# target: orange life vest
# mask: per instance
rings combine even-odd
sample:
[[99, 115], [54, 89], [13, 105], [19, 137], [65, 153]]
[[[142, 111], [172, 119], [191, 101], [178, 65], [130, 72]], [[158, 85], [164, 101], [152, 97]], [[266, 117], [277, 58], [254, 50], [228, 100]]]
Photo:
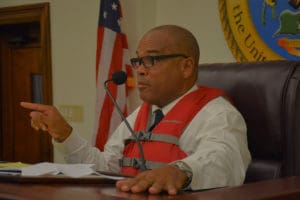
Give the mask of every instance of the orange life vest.
[[[152, 169], [160, 167], [168, 163], [185, 158], [188, 155], [179, 147], [178, 142], [181, 135], [189, 123], [199, 111], [203, 107], [211, 100], [219, 96], [223, 95], [223, 91], [202, 86], [197, 89], [197, 90], [190, 93], [183, 97], [164, 117], [151, 132], [146, 131], [151, 109], [151, 105], [147, 103], [143, 103], [140, 109], [135, 122], [134, 129], [135, 133], [139, 139], [143, 149], [147, 169]], [[132, 136], [129, 141], [125, 142], [125, 147], [123, 151], [123, 157], [120, 161], [121, 171], [124, 174], [136, 175], [140, 170], [140, 153], [137, 144]]]

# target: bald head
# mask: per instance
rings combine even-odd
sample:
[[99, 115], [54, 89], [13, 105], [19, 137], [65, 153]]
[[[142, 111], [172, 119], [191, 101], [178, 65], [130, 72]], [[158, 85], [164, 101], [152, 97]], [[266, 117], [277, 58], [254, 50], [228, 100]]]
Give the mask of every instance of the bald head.
[[195, 66], [196, 68], [198, 65], [200, 53], [200, 52], [197, 40], [196, 39], [192, 33], [186, 29], [183, 28], [175, 25], [162, 25], [149, 30], [149, 31], [142, 37], [145, 38], [156, 32], [165, 37], [166, 38], [162, 38], [163, 41], [166, 45], [166, 47], [184, 54], [189, 56], [193, 58]]

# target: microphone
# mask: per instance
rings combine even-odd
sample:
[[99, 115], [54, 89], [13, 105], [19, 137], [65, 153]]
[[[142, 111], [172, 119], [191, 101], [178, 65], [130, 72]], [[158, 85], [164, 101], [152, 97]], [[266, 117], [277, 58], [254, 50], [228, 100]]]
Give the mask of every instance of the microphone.
[[140, 170], [142, 171], [146, 171], [147, 169], [145, 164], [145, 160], [144, 153], [143, 149], [138, 137], [137, 137], [123, 113], [119, 106], [113, 97], [108, 87], [107, 88], [107, 83], [113, 81], [116, 85], [120, 85], [126, 82], [127, 78], [127, 74], [124, 71], [120, 70], [121, 71], [117, 71], [112, 74], [112, 78], [104, 82], [104, 88], [106, 91], [109, 97], [117, 109], [118, 112], [128, 129], [133, 137], [135, 141], [138, 146], [139, 152], [141, 157]]
[[116, 71], [116, 72], [112, 74], [112, 79], [111, 79], [115, 84], [120, 85], [126, 82], [127, 78], [127, 75], [124, 71], [120, 70], [121, 71]]

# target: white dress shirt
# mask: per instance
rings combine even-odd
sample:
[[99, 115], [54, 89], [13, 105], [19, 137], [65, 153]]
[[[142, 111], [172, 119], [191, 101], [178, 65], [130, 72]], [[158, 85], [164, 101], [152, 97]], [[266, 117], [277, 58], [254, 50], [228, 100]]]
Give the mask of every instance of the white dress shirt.
[[[251, 159], [247, 143], [246, 127], [244, 119], [238, 111], [226, 100], [222, 97], [218, 97], [207, 103], [187, 126], [179, 140], [179, 146], [188, 156], [182, 160], [192, 169], [193, 177], [190, 187], [193, 190], [227, 186], [234, 186], [242, 184], [244, 180], [246, 171]], [[92, 146], [74, 131], [63, 143], [58, 143], [54, 141], [54, 144], [59, 151], [65, 155], [65, 158], [68, 163], [92, 163], [96, 164], [98, 170], [119, 173], [120, 169], [118, 161], [123, 155], [124, 141], [130, 137], [130, 133], [127, 128], [123, 121], [109, 139], [105, 147], [104, 152], [100, 152], [98, 148]], [[133, 127], [140, 107], [127, 117], [129, 124]], [[183, 97], [181, 97], [162, 108], [164, 115]], [[186, 94], [197, 89], [196, 85], [190, 90]], [[154, 105], [151, 110], [155, 110]]]

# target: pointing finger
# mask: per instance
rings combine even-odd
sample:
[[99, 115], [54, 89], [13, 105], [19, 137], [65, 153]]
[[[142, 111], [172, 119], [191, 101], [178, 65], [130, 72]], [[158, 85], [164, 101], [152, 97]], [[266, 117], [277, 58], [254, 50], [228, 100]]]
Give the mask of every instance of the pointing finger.
[[38, 111], [43, 112], [48, 110], [50, 108], [48, 107], [50, 106], [41, 104], [26, 102], [21, 102], [20, 105], [24, 108]]

